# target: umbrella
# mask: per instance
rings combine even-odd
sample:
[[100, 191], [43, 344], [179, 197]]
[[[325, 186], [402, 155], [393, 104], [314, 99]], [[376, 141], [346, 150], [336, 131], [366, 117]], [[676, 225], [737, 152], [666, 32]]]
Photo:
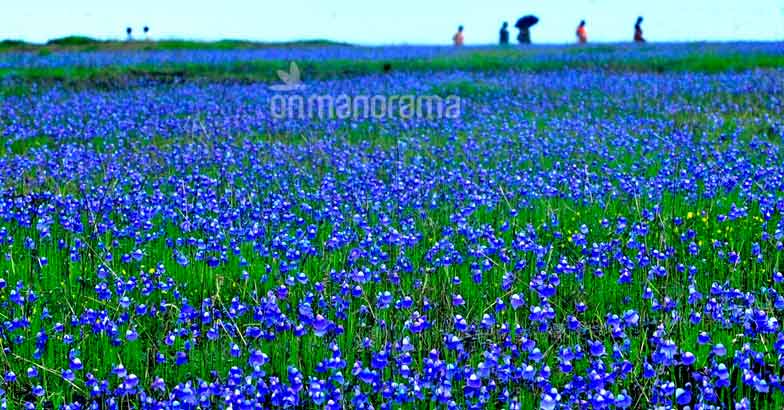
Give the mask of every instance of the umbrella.
[[516, 22], [515, 27], [520, 29], [524, 29], [529, 28], [534, 25], [538, 23], [539, 19], [539, 18], [533, 15], [527, 15], [522, 17]]

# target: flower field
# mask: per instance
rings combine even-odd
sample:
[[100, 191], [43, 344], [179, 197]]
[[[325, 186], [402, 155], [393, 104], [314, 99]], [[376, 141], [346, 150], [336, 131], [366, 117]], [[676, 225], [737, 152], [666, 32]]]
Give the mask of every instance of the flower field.
[[[711, 44], [703, 54], [682, 44], [579, 51], [565, 47], [496, 51], [485, 47], [455, 52], [433, 47], [237, 51], [0, 53], [0, 115], [0, 365], [3, 408], [84, 409], [584, 409], [784, 409], [784, 204], [784, 62], [782, 44]], [[460, 118], [272, 118], [270, 83], [232, 70], [227, 76], [160, 78], [132, 70], [209, 67], [209, 72], [259, 62], [285, 70], [290, 60], [303, 61], [304, 94], [458, 95], [462, 102]], [[99, 73], [123, 72], [122, 82], [101, 82]]]

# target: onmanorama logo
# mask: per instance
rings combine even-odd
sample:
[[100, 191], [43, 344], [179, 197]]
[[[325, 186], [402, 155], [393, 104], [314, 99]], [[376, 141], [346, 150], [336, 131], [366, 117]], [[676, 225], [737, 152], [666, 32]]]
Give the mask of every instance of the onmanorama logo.
[[301, 80], [299, 67], [292, 61], [288, 73], [279, 69], [277, 73], [283, 84], [270, 86], [272, 90], [282, 92], [274, 94], [270, 101], [270, 111], [273, 119], [360, 119], [364, 118], [381, 119], [389, 118], [412, 119], [455, 119], [461, 116], [462, 104], [461, 98], [453, 94], [446, 97], [435, 95], [349, 95], [345, 94], [335, 95], [307, 95], [290, 91], [302, 91], [305, 87]]
[[461, 100], [458, 96], [452, 95], [445, 97], [434, 95], [361, 95], [351, 96], [344, 94], [335, 96], [329, 95], [285, 95], [275, 94], [271, 100], [271, 114], [274, 119], [353, 119], [369, 118], [378, 119], [390, 118], [413, 119], [455, 119], [461, 116]]

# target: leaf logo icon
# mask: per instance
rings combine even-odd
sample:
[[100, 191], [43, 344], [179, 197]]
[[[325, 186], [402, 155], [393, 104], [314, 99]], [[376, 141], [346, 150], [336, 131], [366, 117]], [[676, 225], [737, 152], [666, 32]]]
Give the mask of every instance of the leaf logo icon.
[[274, 85], [270, 86], [271, 89], [277, 91], [293, 91], [301, 89], [305, 87], [301, 80], [301, 73], [296, 63], [292, 61], [289, 68], [289, 72], [278, 70], [277, 74], [283, 84]]

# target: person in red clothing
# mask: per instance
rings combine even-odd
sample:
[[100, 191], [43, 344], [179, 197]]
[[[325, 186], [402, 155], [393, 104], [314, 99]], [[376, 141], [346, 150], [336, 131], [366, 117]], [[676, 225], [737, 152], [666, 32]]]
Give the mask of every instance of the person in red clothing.
[[641, 27], [641, 25], [643, 21], [643, 17], [638, 17], [638, 18], [635, 25], [634, 36], [634, 42], [640, 43], [644, 43], [645, 41]]
[[454, 46], [458, 47], [463, 46], [464, 42], [464, 37], [463, 33], [464, 27], [461, 25], [459, 25], [457, 33], [453, 36], [453, 40]]
[[579, 44], [584, 44], [588, 42], [586, 27], [585, 29], [586, 24], [585, 20], [581, 20], [581, 21], [576, 31], [576, 33], [577, 39]]

